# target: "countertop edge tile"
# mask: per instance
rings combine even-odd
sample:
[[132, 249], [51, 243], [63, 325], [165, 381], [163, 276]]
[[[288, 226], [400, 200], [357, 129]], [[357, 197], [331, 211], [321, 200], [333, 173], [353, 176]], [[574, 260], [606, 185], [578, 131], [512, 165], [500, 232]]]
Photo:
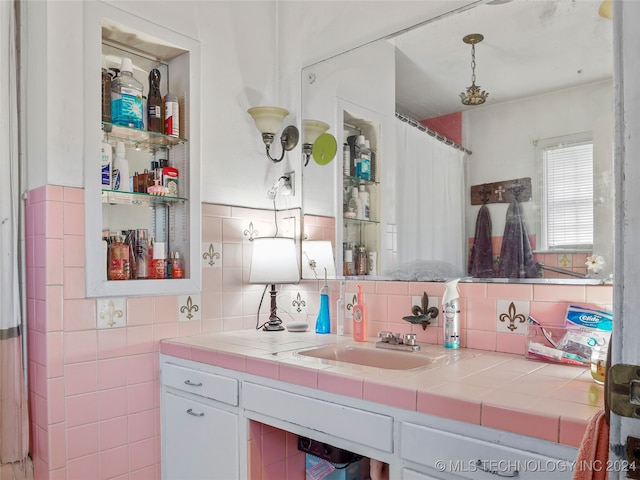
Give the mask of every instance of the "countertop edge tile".
[[559, 443], [560, 417], [556, 416], [548, 416], [543, 414], [530, 412], [492, 405], [481, 405], [481, 425], [487, 427], [550, 441], [555, 443]]
[[436, 393], [425, 391], [418, 391], [417, 400], [417, 410], [418, 412], [473, 424], [481, 425], [481, 403], [464, 400], [436, 394]]

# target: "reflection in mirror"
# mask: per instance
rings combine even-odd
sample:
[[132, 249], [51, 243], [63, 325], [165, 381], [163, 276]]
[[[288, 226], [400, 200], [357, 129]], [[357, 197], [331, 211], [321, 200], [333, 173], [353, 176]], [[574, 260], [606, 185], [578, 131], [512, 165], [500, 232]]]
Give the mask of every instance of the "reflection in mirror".
[[[485, 4], [441, 18], [303, 69], [303, 116], [342, 126], [345, 116], [373, 120], [379, 131], [375, 168], [379, 225], [375, 231], [379, 277], [402, 279], [426, 279], [437, 266], [451, 267], [445, 278], [460, 269], [461, 274], [507, 282], [519, 277], [543, 277], [516, 280], [576, 283], [595, 283], [610, 276], [613, 260], [613, 153], [612, 22], [598, 15], [599, 1], [573, 2], [546, 0]], [[343, 163], [334, 161], [332, 169], [304, 171], [303, 200], [305, 215], [335, 215], [337, 245], [346, 241], [343, 217]], [[459, 178], [445, 177], [442, 172], [422, 173], [407, 168], [408, 137], [421, 135], [453, 151], [461, 163]], [[463, 106], [459, 94], [469, 86], [473, 70], [477, 86], [491, 93], [484, 105]], [[475, 46], [475, 65], [471, 64], [470, 48], [462, 38], [471, 33], [481, 33], [485, 39]], [[455, 255], [424, 250], [443, 240], [457, 248]], [[453, 184], [460, 186], [461, 206], [436, 189], [448, 192]], [[339, 146], [354, 132], [335, 130]], [[396, 118], [396, 112], [421, 126], [419, 130]], [[439, 219], [432, 217], [450, 206], [458, 210]], [[521, 179], [531, 184], [526, 195], [518, 191]], [[336, 248], [336, 260], [343, 263], [342, 248]], [[402, 123], [416, 132], [404, 133], [398, 125]], [[474, 191], [481, 200], [483, 190], [486, 201], [474, 201]], [[453, 225], [460, 225], [460, 235], [453, 234]], [[451, 148], [451, 142], [473, 153]], [[414, 276], [416, 267], [426, 278]], [[507, 269], [507, 258], [517, 265]], [[471, 268], [480, 259], [480, 269]], [[407, 192], [416, 193], [412, 201]], [[410, 212], [414, 218], [403, 219]]]

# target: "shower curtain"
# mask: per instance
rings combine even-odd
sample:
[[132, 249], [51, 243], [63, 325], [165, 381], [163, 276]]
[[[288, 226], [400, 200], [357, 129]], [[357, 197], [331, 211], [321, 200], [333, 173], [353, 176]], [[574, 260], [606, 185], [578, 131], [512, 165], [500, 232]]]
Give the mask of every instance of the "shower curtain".
[[19, 263], [21, 247], [19, 236], [20, 202], [18, 140], [18, 108], [16, 28], [17, 24], [15, 14], [16, 4], [12, 1], [0, 1], [0, 166], [3, 173], [0, 177], [0, 478], [11, 478], [17, 474], [9, 464], [16, 462], [22, 463], [27, 457], [29, 444], [28, 412], [25, 388], [23, 361], [21, 289], [22, 278], [19, 274]]
[[440, 270], [432, 272], [437, 277], [448, 277], [452, 271], [461, 274], [465, 271], [464, 222], [464, 152], [453, 148], [403, 121], [396, 119], [397, 158], [396, 189], [397, 249], [399, 266], [422, 261], [426, 268]]

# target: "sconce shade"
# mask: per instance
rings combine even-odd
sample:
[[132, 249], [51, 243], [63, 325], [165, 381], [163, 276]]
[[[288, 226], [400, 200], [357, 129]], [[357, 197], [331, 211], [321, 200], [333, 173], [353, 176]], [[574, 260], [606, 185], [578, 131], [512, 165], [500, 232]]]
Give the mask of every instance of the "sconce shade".
[[250, 271], [249, 282], [253, 284], [285, 284], [298, 283], [300, 279], [300, 275], [297, 258], [295, 243], [293, 238], [269, 237], [262, 237], [253, 240], [253, 250]]
[[302, 241], [302, 279], [324, 279], [326, 267], [327, 278], [336, 278], [335, 260], [334, 259], [332, 245], [330, 241]]
[[274, 134], [279, 131], [283, 121], [290, 113], [285, 109], [277, 107], [260, 106], [251, 108], [247, 111], [252, 117], [258, 130], [262, 133], [267, 133]]
[[313, 144], [320, 135], [327, 131], [330, 127], [330, 125], [324, 122], [315, 120], [302, 120], [303, 140], [303, 144]]

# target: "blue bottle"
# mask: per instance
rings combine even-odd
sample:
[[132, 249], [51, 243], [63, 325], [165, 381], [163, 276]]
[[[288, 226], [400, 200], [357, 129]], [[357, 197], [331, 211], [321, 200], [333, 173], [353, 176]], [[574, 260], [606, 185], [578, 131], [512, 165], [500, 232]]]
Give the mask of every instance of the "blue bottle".
[[329, 300], [329, 289], [327, 285], [325, 279], [325, 285], [321, 288], [320, 303], [320, 307], [316, 322], [316, 326], [315, 331], [318, 334], [330, 334], [330, 323]]

